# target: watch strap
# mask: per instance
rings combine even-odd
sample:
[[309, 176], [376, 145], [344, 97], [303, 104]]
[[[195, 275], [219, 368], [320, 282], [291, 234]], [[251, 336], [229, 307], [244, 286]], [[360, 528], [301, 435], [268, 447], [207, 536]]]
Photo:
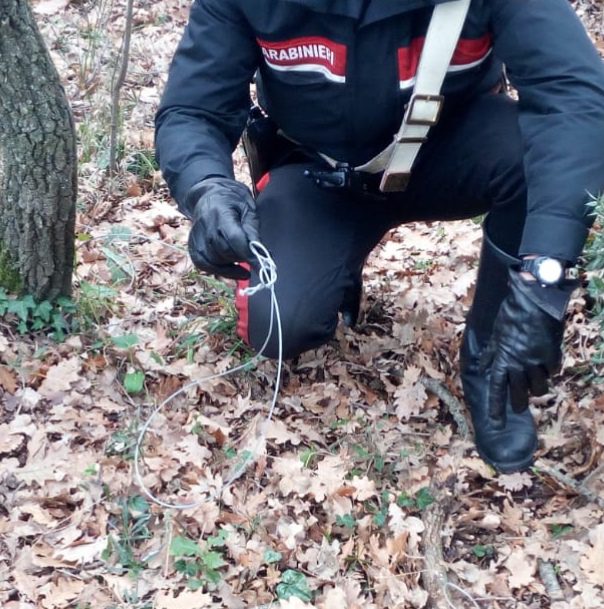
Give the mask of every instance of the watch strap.
[[563, 279], [561, 283], [557, 285], [545, 288], [537, 281], [528, 281], [523, 279], [519, 272], [510, 269], [510, 283], [523, 293], [537, 306], [542, 310], [551, 316], [560, 321], [564, 319], [568, 305], [573, 292], [579, 285], [578, 280]]

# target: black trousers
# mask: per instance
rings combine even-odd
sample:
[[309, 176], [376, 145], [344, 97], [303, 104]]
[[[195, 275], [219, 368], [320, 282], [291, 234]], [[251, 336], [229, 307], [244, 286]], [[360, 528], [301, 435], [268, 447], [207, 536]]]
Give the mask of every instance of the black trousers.
[[[321, 188], [303, 174], [305, 170], [319, 168], [310, 162], [288, 164], [271, 170], [263, 181], [265, 185], [257, 200], [261, 240], [269, 249], [277, 265], [278, 273], [276, 292], [281, 312], [284, 338], [284, 357], [290, 358], [327, 342], [334, 334], [338, 321], [338, 313], [347, 290], [351, 289], [367, 256], [391, 228], [406, 222], [465, 219], [490, 211], [489, 228], [491, 237], [497, 245], [512, 255], [517, 254], [526, 215], [526, 188], [523, 167], [523, 147], [518, 127], [516, 103], [501, 93], [478, 98], [461, 110], [444, 117], [431, 133], [418, 158], [406, 192], [393, 193], [382, 199], [345, 190]], [[265, 290], [249, 298], [238, 296], [236, 302], [239, 314], [238, 332], [254, 349], [260, 349], [266, 337], [270, 313], [269, 293]], [[277, 355], [276, 330], [265, 353], [269, 358]], [[257, 283], [258, 277], [252, 272], [251, 285]]]

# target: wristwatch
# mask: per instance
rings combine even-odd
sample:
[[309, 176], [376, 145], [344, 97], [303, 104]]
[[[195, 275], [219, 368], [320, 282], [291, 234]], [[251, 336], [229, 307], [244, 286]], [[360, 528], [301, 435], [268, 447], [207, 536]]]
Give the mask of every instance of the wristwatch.
[[554, 258], [543, 256], [533, 258], [523, 259], [519, 270], [530, 273], [543, 286], [552, 286], [559, 285], [561, 281], [565, 278], [565, 265], [559, 260]]

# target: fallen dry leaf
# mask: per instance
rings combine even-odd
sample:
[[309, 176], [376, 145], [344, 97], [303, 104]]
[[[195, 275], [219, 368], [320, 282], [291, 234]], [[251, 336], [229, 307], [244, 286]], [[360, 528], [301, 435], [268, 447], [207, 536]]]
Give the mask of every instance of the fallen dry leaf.
[[506, 568], [510, 572], [509, 583], [510, 588], [514, 589], [521, 588], [533, 582], [536, 565], [535, 560], [528, 556], [523, 550], [519, 548], [513, 551], [507, 559], [504, 564]]
[[519, 472], [511, 474], [502, 474], [497, 477], [497, 484], [507, 490], [514, 491], [518, 491], [524, 488], [530, 488], [533, 483], [530, 474], [523, 472]]
[[587, 574], [587, 579], [593, 584], [602, 586], [604, 589], [604, 524], [600, 524], [589, 532], [589, 538], [591, 546], [586, 552], [581, 561], [581, 565], [585, 570]]
[[56, 582], [52, 582], [40, 588], [40, 594], [42, 595], [41, 606], [45, 609], [63, 609], [71, 604], [77, 599], [84, 589], [86, 585], [84, 581], [77, 579], [68, 579], [64, 577], [59, 577]]
[[17, 378], [15, 372], [6, 366], [2, 365], [0, 367], [0, 384], [8, 393], [13, 394], [17, 391], [18, 385]]
[[74, 356], [70, 358], [63, 360], [56, 365], [49, 368], [45, 378], [38, 389], [38, 393], [45, 397], [51, 397], [55, 394], [69, 391], [72, 384], [76, 383], [80, 378], [79, 372], [82, 365], [81, 358]]

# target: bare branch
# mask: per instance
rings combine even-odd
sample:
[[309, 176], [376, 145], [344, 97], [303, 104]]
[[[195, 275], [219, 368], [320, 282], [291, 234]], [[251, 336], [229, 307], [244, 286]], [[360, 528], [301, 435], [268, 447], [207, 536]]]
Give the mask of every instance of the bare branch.
[[119, 128], [120, 104], [120, 94], [126, 78], [128, 68], [130, 51], [130, 46], [133, 23], [133, 12], [134, 0], [127, 0], [126, 15], [126, 20], [123, 41], [118, 62], [120, 67], [118, 77], [113, 81], [112, 92], [111, 123], [110, 127], [109, 172], [112, 176], [117, 170], [117, 144]]

